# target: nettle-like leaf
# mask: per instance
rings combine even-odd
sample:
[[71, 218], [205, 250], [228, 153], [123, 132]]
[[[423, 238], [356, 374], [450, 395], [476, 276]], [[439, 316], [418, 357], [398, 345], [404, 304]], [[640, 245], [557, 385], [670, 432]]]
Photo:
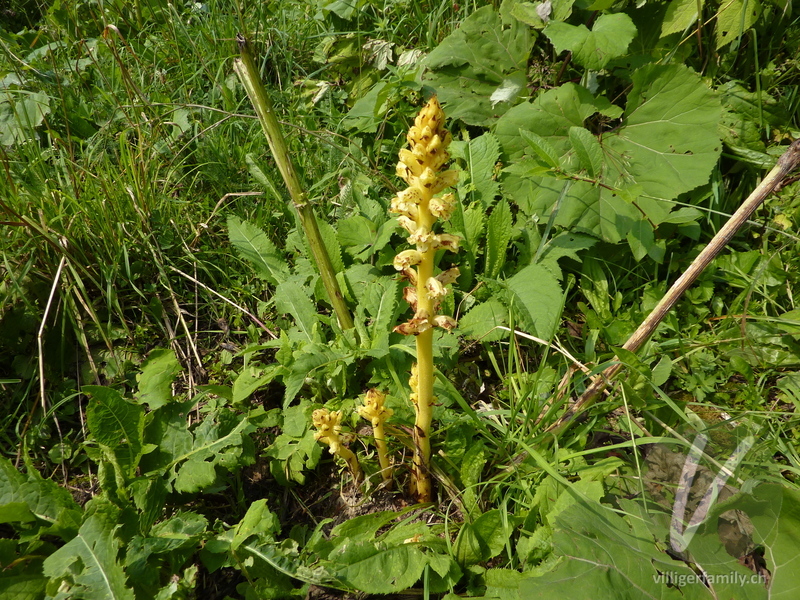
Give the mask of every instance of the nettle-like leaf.
[[624, 55], [629, 45], [636, 35], [636, 27], [630, 17], [624, 13], [606, 13], [599, 16], [590, 30], [584, 25], [576, 26], [554, 20], [549, 22], [543, 32], [551, 41], [558, 52], [568, 50], [572, 52], [573, 59], [579, 64], [593, 70], [599, 70], [603, 68], [613, 59]]
[[508, 309], [499, 300], [491, 299], [485, 302], [477, 304], [463, 316], [458, 319], [458, 333], [472, 340], [487, 341], [497, 341], [507, 336], [507, 332], [496, 328], [507, 325], [508, 315]]
[[499, 144], [495, 136], [488, 132], [476, 138], [468, 141], [454, 141], [449, 148], [453, 158], [463, 160], [465, 167], [463, 174], [459, 179], [458, 187], [460, 196], [470, 205], [476, 201], [480, 201], [485, 211], [490, 208], [499, 192], [499, 185], [494, 176], [495, 166], [500, 156]]
[[705, 0], [674, 0], [669, 3], [662, 23], [661, 32], [661, 37], [669, 35], [673, 33], [681, 33], [685, 31], [696, 22], [699, 14], [698, 11], [702, 9]]
[[51, 580], [48, 587], [53, 587], [51, 595], [58, 590], [65, 587], [71, 591], [68, 597], [79, 597], [88, 600], [134, 600], [134, 592], [127, 586], [126, 577], [121, 564], [116, 560], [120, 544], [108, 522], [96, 514], [88, 517], [80, 528], [78, 535], [51, 555], [44, 561], [43, 572]]
[[488, 125], [515, 103], [518, 97], [527, 95], [525, 70], [532, 43], [531, 34], [528, 26], [517, 20], [505, 27], [497, 13], [491, 5], [479, 9], [462, 22], [461, 26], [426, 57], [424, 64], [431, 71], [423, 76], [423, 82], [435, 89], [440, 101], [444, 104], [449, 118], [454, 119], [458, 118], [471, 125]]
[[487, 222], [484, 275], [493, 279], [498, 276], [506, 261], [506, 256], [512, 232], [512, 216], [508, 203], [501, 199], [495, 206]]
[[761, 6], [759, 0], [727, 0], [721, 3], [717, 14], [716, 33], [716, 49], [736, 40], [752, 27], [757, 20], [761, 10]]
[[563, 292], [557, 278], [547, 269], [540, 265], [534, 264], [526, 267], [505, 282], [510, 293], [507, 300], [509, 307], [515, 310], [519, 322], [523, 329], [532, 333], [543, 339], [548, 340], [553, 336], [558, 325], [563, 306]]
[[[721, 112], [719, 101], [695, 72], [683, 66], [647, 65], [632, 73], [633, 84], [620, 127], [599, 137], [584, 129], [585, 121], [596, 112], [613, 118], [616, 109], [604, 98], [594, 98], [584, 87], [567, 84], [543, 94], [534, 101], [511, 108], [497, 123], [496, 133], [509, 163], [502, 181], [503, 188], [525, 214], [547, 218], [556, 210], [554, 224], [573, 230], [583, 230], [613, 243], [628, 238], [639, 257], [648, 252], [656, 259], [661, 251], [658, 240], [650, 240], [644, 221], [651, 227], [667, 221], [673, 205], [668, 201], [707, 182], [721, 151], [717, 128]], [[532, 147], [532, 140], [545, 140], [558, 157], [561, 173], [555, 173], [552, 159], [545, 162], [541, 149]], [[569, 180], [572, 173], [580, 174], [579, 180]], [[600, 185], [593, 185], [589, 172], [595, 172], [594, 180]], [[598, 144], [602, 151], [602, 159], [597, 153]]]

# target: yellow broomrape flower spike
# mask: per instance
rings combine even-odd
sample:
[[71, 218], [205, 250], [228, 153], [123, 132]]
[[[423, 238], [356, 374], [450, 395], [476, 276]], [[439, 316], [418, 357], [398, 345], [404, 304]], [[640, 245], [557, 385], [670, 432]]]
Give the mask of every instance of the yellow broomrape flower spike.
[[432, 498], [430, 471], [430, 430], [432, 418], [434, 368], [433, 363], [433, 328], [453, 329], [457, 324], [452, 317], [438, 314], [441, 300], [447, 293], [447, 285], [454, 282], [460, 272], [455, 267], [437, 275], [434, 271], [435, 253], [441, 249], [458, 252], [460, 238], [454, 235], [433, 232], [437, 219], [448, 220], [456, 206], [456, 200], [451, 193], [433, 197], [458, 182], [458, 172], [454, 170], [441, 171], [450, 159], [447, 149], [452, 140], [451, 135], [444, 127], [445, 116], [435, 96], [419, 113], [407, 135], [409, 147], [400, 151], [396, 174], [408, 184], [408, 188], [398, 193], [391, 203], [390, 212], [400, 215], [397, 220], [409, 234], [408, 240], [416, 249], [400, 252], [394, 260], [394, 267], [406, 276], [413, 286], [404, 289], [404, 298], [411, 304], [414, 315], [409, 321], [394, 328], [396, 332], [416, 336], [417, 358], [410, 377], [411, 399], [415, 406], [416, 418], [414, 432], [414, 463], [412, 473], [412, 491], [419, 502], [430, 502]]

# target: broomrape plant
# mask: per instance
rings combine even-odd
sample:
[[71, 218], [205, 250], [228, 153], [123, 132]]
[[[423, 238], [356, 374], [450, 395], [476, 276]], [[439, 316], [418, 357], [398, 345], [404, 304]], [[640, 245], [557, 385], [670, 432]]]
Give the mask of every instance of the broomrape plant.
[[457, 324], [452, 317], [438, 314], [441, 301], [448, 291], [446, 286], [456, 280], [459, 274], [458, 268], [454, 267], [434, 276], [435, 253], [441, 249], [458, 252], [460, 238], [454, 235], [433, 233], [434, 225], [438, 219], [448, 220], [456, 206], [453, 194], [436, 195], [457, 182], [458, 175], [455, 170], [440, 171], [449, 160], [447, 149], [452, 139], [450, 133], [443, 128], [444, 114], [437, 100], [434, 96], [418, 115], [407, 136], [410, 148], [401, 150], [396, 172], [408, 184], [408, 188], [400, 192], [391, 202], [390, 212], [399, 214], [398, 221], [409, 234], [408, 241], [416, 247], [401, 252], [394, 258], [394, 266], [412, 285], [404, 289], [404, 298], [411, 305], [414, 315], [409, 321], [398, 326], [394, 330], [403, 334], [416, 336], [417, 362], [413, 365], [410, 380], [411, 400], [415, 407], [416, 419], [413, 432], [414, 450], [411, 484], [411, 492], [419, 502], [430, 502], [432, 498], [430, 471], [430, 431], [432, 419], [434, 370], [433, 359], [433, 331], [437, 326], [450, 331]]

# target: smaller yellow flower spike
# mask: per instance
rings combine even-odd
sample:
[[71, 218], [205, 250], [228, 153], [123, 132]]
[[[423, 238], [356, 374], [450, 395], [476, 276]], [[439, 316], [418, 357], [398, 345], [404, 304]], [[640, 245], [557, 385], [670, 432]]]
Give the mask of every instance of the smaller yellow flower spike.
[[392, 471], [391, 462], [389, 458], [384, 429], [384, 424], [393, 414], [393, 410], [384, 406], [386, 395], [376, 389], [371, 389], [365, 394], [364, 405], [358, 408], [359, 415], [371, 422], [379, 460], [381, 467], [381, 473], [382, 477], [385, 482], [390, 482], [392, 478]]
[[353, 477], [356, 482], [360, 481], [362, 477], [362, 473], [357, 458], [353, 452], [343, 445], [340, 438], [341, 428], [341, 411], [330, 411], [327, 409], [323, 408], [315, 410], [312, 414], [312, 421], [317, 431], [314, 436], [316, 440], [328, 445], [330, 453], [341, 458], [346, 461]]

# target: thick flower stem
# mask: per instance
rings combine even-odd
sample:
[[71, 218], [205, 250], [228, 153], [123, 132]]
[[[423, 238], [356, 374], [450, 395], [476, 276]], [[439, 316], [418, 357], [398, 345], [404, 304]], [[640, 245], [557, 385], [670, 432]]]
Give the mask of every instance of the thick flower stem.
[[308, 203], [291, 159], [278, 121], [256, 67], [248, 43], [240, 33], [237, 37], [241, 57], [234, 62], [234, 68], [257, 114], [277, 165], [285, 182], [293, 204], [297, 211], [324, 286], [341, 328], [353, 329], [353, 321], [342, 294], [329, 256], [321, 235], [312, 206]]
[[[412, 479], [413, 493], [419, 502], [426, 503], [432, 501], [432, 492], [430, 472], [431, 449], [430, 436], [434, 398], [433, 390], [434, 376], [433, 343], [433, 327], [416, 335], [417, 365], [417, 384], [415, 410], [416, 414], [415, 426], [413, 431], [414, 447], [413, 472]], [[422, 254], [422, 262], [418, 265], [417, 290], [418, 309], [430, 315], [435, 315], [434, 300], [426, 286], [427, 281], [433, 277], [434, 269], [435, 248], [430, 248]], [[429, 210], [430, 194], [423, 193], [419, 208], [418, 224], [427, 230], [431, 229], [436, 219]]]
[[432, 420], [434, 371], [433, 364], [433, 329], [418, 334], [416, 339], [417, 359], [417, 377], [418, 385], [415, 406], [416, 417], [413, 435], [414, 443], [414, 453], [412, 478], [413, 494], [419, 502], [426, 503], [432, 501], [432, 494], [430, 472], [430, 460], [431, 456], [430, 433]]

